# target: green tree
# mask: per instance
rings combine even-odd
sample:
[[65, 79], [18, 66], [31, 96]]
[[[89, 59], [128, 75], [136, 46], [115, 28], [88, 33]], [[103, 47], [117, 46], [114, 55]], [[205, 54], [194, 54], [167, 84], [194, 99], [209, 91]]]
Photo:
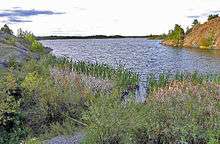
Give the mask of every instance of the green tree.
[[8, 27], [9, 26], [5, 24], [1, 29], [1, 31], [8, 34], [13, 35], [13, 31]]
[[208, 16], [208, 21], [216, 18], [220, 16], [217, 14], [212, 14]]
[[170, 30], [167, 38], [170, 40], [172, 40], [176, 42], [174, 43], [180, 44], [183, 39], [184, 39], [185, 33], [183, 29], [180, 25], [176, 24], [174, 28], [174, 30]]
[[192, 28], [193, 27], [197, 25], [200, 24], [198, 20], [196, 19], [195, 18], [192, 24]]

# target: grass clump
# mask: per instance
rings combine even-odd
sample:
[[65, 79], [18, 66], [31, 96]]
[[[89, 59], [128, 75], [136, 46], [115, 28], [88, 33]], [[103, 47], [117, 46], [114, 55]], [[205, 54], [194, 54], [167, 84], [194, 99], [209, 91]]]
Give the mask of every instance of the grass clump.
[[83, 120], [89, 125], [86, 129], [86, 137], [83, 143], [88, 143], [92, 144], [99, 143], [135, 143], [139, 141], [139, 130], [142, 130], [146, 124], [145, 119], [145, 112], [144, 105], [139, 104], [131, 100], [125, 104], [122, 103], [117, 95], [102, 95], [95, 101], [86, 113], [84, 113]]
[[188, 74], [179, 73], [174, 76], [168, 75], [160, 75], [159, 78], [154, 76], [149, 78], [151, 82], [150, 87], [150, 93], [145, 103], [138, 103], [131, 99], [126, 102], [121, 102], [117, 96], [117, 94], [107, 95], [99, 97], [90, 107], [83, 117], [85, 121], [88, 125], [86, 129], [86, 136], [84, 143], [143, 143], [160, 143], [158, 144], [167, 143], [212, 143], [216, 144], [220, 142], [220, 118], [219, 75], [205, 75], [196, 73]]

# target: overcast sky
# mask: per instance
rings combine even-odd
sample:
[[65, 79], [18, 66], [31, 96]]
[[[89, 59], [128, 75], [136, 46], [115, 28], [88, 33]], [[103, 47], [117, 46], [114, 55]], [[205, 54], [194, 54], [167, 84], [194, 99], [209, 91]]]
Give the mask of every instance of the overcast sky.
[[193, 19], [196, 18], [201, 21], [205, 20], [210, 13], [220, 13], [220, 0], [0, 0], [0, 26], [6, 23], [16, 32], [18, 28], [31, 31], [36, 35], [94, 35], [98, 34], [111, 35], [141, 35], [165, 33], [174, 26], [175, 23], [181, 24], [185, 28], [192, 23]]

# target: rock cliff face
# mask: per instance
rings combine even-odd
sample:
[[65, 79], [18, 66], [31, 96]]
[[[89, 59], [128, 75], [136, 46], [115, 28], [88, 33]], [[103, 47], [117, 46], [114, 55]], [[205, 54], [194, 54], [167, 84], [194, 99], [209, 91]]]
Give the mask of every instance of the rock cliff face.
[[[22, 39], [17, 37], [13, 35], [7, 34], [0, 31], [0, 68], [4, 68], [8, 66], [8, 62], [12, 59], [18, 62], [20, 62], [26, 59], [31, 55], [35, 57], [36, 59], [39, 58], [39, 55], [35, 53], [33, 53], [27, 48], [30, 47], [30, 44], [29, 44]], [[46, 48], [47, 52], [52, 51], [48, 48]]]
[[216, 18], [194, 27], [191, 32], [187, 35], [186, 36], [184, 40], [183, 45], [185, 47], [191, 47], [209, 48], [220, 49], [220, 17], [219, 17], [217, 18]]
[[[193, 28], [192, 28], [191, 32], [186, 35], [185, 36], [180, 47], [195, 48], [215, 49], [220, 49], [220, 17], [213, 19], [206, 22], [198, 25]], [[164, 40], [162, 43], [162, 44], [172, 46], [179, 46], [174, 41], [170, 40]]]

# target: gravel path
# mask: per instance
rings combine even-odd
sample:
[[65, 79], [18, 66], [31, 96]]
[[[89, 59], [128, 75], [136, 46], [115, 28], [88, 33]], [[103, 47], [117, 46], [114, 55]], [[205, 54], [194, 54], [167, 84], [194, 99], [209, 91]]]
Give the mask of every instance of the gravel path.
[[68, 137], [64, 136], [59, 136], [52, 139], [44, 142], [46, 144], [80, 144], [80, 141], [83, 139], [84, 135], [83, 133], [77, 133], [73, 136]]

